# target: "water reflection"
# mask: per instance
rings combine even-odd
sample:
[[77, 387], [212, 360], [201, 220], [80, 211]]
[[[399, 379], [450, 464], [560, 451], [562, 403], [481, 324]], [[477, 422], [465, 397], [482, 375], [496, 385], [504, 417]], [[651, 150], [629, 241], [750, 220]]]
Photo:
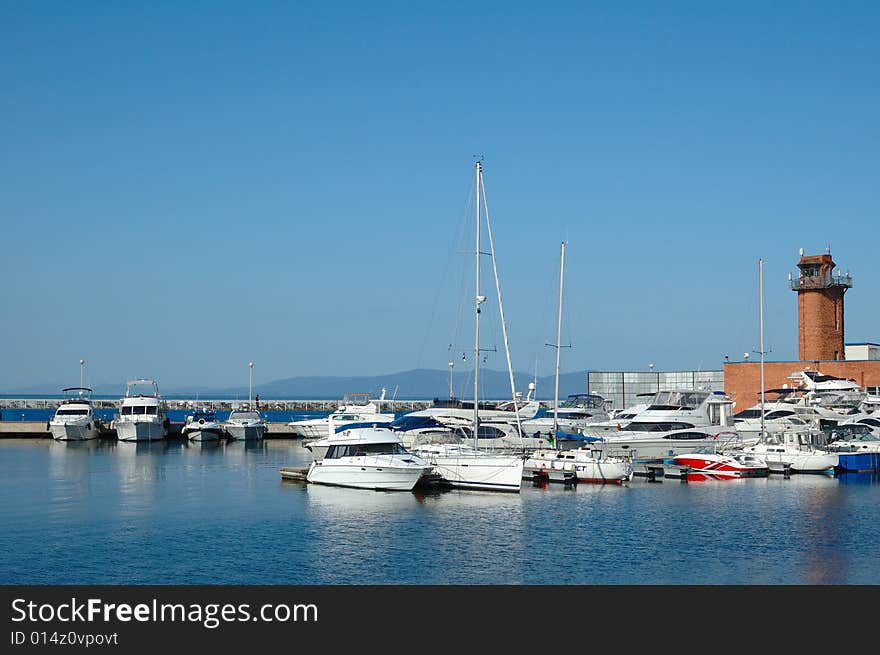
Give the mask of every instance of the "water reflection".
[[870, 473], [846, 472], [844, 473], [837, 474], [837, 478], [841, 484], [853, 484], [857, 485], [862, 484], [873, 484], [880, 483], [880, 473]]
[[[0, 440], [0, 546], [8, 556], [0, 565], [0, 583], [85, 584], [119, 583], [322, 584], [878, 584], [880, 564], [864, 555], [864, 547], [880, 540], [880, 475], [848, 474], [840, 477], [805, 475], [693, 485], [668, 478], [654, 485], [638, 478], [628, 485], [531, 486], [526, 480], [520, 494], [454, 490], [383, 492], [292, 483], [281, 479], [280, 466], [306, 466], [312, 459], [299, 440], [281, 439], [213, 444], [172, 440], [150, 442], [19, 440]], [[197, 563], [190, 558], [165, 558], [159, 568], [154, 562], [171, 551], [205, 553]], [[77, 558], [58, 558], [61, 552], [77, 552]]]

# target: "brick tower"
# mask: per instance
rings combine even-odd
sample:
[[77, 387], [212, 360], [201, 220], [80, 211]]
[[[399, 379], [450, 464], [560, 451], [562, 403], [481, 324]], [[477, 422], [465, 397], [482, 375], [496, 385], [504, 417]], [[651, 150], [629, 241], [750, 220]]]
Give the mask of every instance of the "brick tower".
[[842, 276], [840, 271], [834, 272], [835, 264], [832, 259], [829, 247], [827, 254], [806, 256], [800, 250], [799, 273], [796, 279], [790, 277], [791, 289], [798, 292], [798, 317], [799, 357], [800, 361], [823, 360], [844, 360], [844, 294], [852, 285], [851, 277], [848, 272]]

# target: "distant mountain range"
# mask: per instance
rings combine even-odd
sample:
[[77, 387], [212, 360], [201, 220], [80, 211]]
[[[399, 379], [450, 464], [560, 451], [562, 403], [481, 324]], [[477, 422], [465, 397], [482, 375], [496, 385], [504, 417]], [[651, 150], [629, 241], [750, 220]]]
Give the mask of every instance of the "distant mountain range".
[[[255, 385], [253, 391], [263, 399], [338, 399], [351, 392], [365, 392], [379, 398], [382, 388], [386, 388], [386, 398], [422, 400], [438, 397], [443, 398], [449, 396], [449, 372], [441, 370], [416, 369], [397, 373], [374, 376], [314, 376], [292, 377]], [[192, 397], [195, 393], [202, 398], [247, 398], [248, 387], [179, 389], [159, 379], [160, 391], [165, 397], [178, 396]], [[480, 370], [480, 394], [487, 399], [510, 399], [510, 385], [507, 371]], [[587, 370], [560, 374], [559, 397], [564, 398], [569, 394], [586, 392]], [[453, 390], [455, 395], [466, 399], [473, 397], [473, 372], [453, 374]], [[62, 386], [45, 384], [19, 389], [6, 389], [4, 393], [30, 396], [57, 395]], [[555, 376], [537, 377], [536, 398], [544, 400], [553, 400]], [[96, 396], [122, 396], [123, 384], [94, 384], [93, 391]], [[533, 374], [515, 373], [518, 390], [525, 396], [528, 392], [528, 383], [534, 381]]]

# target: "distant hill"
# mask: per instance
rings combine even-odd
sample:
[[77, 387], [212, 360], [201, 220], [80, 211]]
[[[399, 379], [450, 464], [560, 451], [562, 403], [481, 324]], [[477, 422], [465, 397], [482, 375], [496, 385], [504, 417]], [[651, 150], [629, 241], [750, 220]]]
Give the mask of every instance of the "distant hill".
[[[382, 388], [386, 388], [386, 398], [409, 399], [429, 399], [449, 396], [449, 372], [441, 370], [415, 369], [391, 374], [375, 376], [342, 376], [294, 377], [263, 383], [253, 390], [264, 398], [292, 398], [337, 399], [350, 392], [367, 392], [378, 398]], [[506, 399], [510, 397], [510, 385], [507, 371], [481, 370], [481, 394], [488, 399]], [[560, 374], [560, 398], [572, 393], [586, 392], [586, 371], [572, 373]], [[453, 392], [457, 397], [469, 398], [473, 396], [473, 381], [472, 372], [464, 373], [453, 373]], [[537, 379], [536, 396], [540, 399], [552, 399], [554, 392], [554, 376]], [[528, 391], [528, 383], [533, 381], [533, 376], [523, 373], [516, 373], [517, 390], [525, 395]], [[221, 390], [226, 395], [247, 395], [247, 387]]]
[[[367, 392], [378, 398], [382, 388], [386, 388], [386, 398], [422, 400], [449, 396], [449, 370], [415, 369], [396, 373], [374, 376], [306, 376], [281, 379], [255, 385], [253, 391], [264, 399], [339, 399], [350, 392]], [[248, 386], [220, 388], [211, 387], [179, 389], [170, 382], [160, 382], [160, 391], [165, 397], [178, 396], [190, 397], [196, 394], [203, 398], [247, 398]], [[510, 399], [510, 384], [507, 372], [482, 369], [480, 373], [481, 385], [480, 395], [488, 399]], [[560, 374], [559, 398], [564, 398], [569, 394], [586, 392], [587, 371]], [[453, 373], [453, 390], [455, 395], [466, 399], [474, 397], [472, 372]], [[42, 384], [20, 389], [8, 389], [3, 393], [36, 396], [59, 394], [60, 385]], [[554, 393], [554, 376], [537, 378], [536, 397], [542, 400], [552, 400]], [[118, 384], [95, 384], [93, 388], [96, 396], [121, 397], [125, 385]], [[517, 388], [524, 396], [528, 391], [528, 384], [534, 379], [531, 374], [515, 373]]]

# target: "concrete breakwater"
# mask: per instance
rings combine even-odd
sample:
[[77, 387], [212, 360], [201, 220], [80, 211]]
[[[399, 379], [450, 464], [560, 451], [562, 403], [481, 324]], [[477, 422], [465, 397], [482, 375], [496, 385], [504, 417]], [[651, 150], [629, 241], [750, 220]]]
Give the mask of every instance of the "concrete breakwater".
[[[343, 400], [321, 399], [261, 399], [258, 404], [253, 402], [257, 409], [265, 411], [315, 412], [327, 412], [334, 411], [344, 405]], [[185, 399], [165, 398], [167, 408], [173, 410], [185, 410], [205, 407], [217, 411], [230, 411], [235, 407], [248, 404], [248, 400], [220, 399]], [[0, 398], [0, 412], [4, 409], [49, 409], [56, 408], [62, 403], [63, 398]], [[432, 400], [372, 400], [383, 412], [405, 412], [418, 410], [431, 406]], [[119, 405], [119, 398], [97, 399], [92, 397], [92, 403], [96, 409], [116, 409]]]

